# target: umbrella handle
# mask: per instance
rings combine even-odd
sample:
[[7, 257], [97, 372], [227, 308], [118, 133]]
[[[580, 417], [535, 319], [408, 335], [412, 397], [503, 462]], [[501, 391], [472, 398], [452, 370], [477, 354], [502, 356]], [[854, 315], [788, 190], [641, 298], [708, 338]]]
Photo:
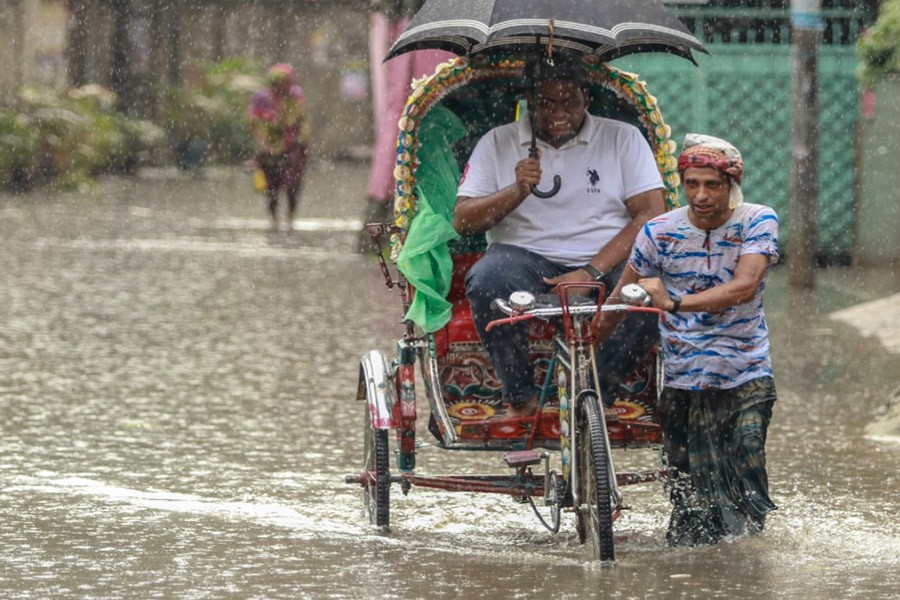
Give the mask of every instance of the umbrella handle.
[[558, 175], [554, 175], [553, 182], [553, 187], [549, 190], [545, 192], [538, 189], [536, 185], [531, 185], [531, 193], [535, 196], [541, 198], [549, 198], [555, 196], [559, 191], [561, 187], [561, 177]]
[[[558, 175], [553, 175], [553, 187], [544, 192], [538, 189], [536, 185], [531, 185], [531, 193], [540, 198], [551, 198], [559, 193], [559, 189], [562, 185], [562, 178]], [[531, 142], [531, 147], [528, 151], [528, 155], [532, 158], [537, 158], [537, 142], [532, 133]]]
[[[553, 187], [549, 190], [545, 192], [538, 189], [536, 185], [532, 185], [530, 190], [533, 195], [539, 198], [545, 199], [555, 196], [559, 191], [561, 187], [561, 177], [558, 175], [554, 175], [553, 180]], [[533, 114], [531, 114], [532, 135], [531, 144], [529, 151], [529, 156], [532, 158], [538, 158], [538, 153], [536, 144], [535, 123], [535, 118]]]

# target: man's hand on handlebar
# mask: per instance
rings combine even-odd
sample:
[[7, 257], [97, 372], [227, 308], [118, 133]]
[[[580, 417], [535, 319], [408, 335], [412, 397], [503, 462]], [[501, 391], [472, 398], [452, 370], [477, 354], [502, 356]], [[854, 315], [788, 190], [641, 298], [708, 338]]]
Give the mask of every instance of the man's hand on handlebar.
[[[618, 285], [611, 296], [606, 300], [605, 305], [625, 304], [635, 308], [628, 310], [640, 310], [658, 312], [661, 306], [653, 306], [653, 298], [648, 288], [642, 284], [646, 281], [651, 283], [655, 280], [640, 280], [638, 284]], [[605, 341], [613, 332], [624, 318], [624, 312], [600, 310], [594, 316], [590, 324], [590, 332], [601, 342]], [[667, 292], [664, 297], [668, 299]], [[614, 314], [606, 314], [610, 311]]]
[[659, 278], [643, 278], [638, 281], [638, 285], [644, 289], [650, 296], [652, 306], [663, 310], [669, 310], [673, 303], [667, 290]]

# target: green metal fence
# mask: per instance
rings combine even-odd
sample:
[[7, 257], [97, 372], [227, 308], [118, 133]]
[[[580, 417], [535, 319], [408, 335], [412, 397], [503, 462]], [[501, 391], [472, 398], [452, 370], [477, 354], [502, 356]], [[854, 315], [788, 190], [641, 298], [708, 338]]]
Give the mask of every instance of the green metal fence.
[[[614, 65], [639, 73], [656, 96], [677, 141], [692, 130], [731, 139], [743, 154], [745, 163], [744, 193], [748, 201], [771, 205], [780, 217], [782, 244], [786, 241], [789, 191], [792, 86], [789, 0], [712, 0], [702, 5], [674, 2], [671, 8], [706, 46], [711, 55], [697, 55], [698, 67], [672, 56], [656, 55], [632, 56], [616, 61]], [[854, 46], [860, 34], [875, 18], [877, 0], [822, 0], [823, 31], [819, 51], [819, 256], [828, 261], [847, 261], [853, 246], [857, 138], [856, 127], [859, 114], [859, 85], [854, 75], [858, 63]]]
[[[670, 7], [703, 43], [761, 44], [790, 44], [790, 0], [711, 0], [700, 5], [677, 5]], [[821, 0], [821, 14], [823, 22], [822, 43], [828, 45], [853, 45], [860, 34], [874, 19], [878, 0]]]
[[[791, 58], [789, 45], [765, 45], [707, 44], [710, 55], [698, 55], [698, 67], [672, 56], [660, 55], [631, 56], [615, 62], [616, 66], [639, 73], [657, 97], [664, 116], [673, 130], [673, 138], [680, 143], [686, 132], [702, 132], [728, 139], [741, 150], [745, 163], [744, 190], [746, 201], [771, 205], [780, 217], [782, 243], [786, 242], [791, 156]], [[820, 47], [819, 75], [820, 171], [818, 210], [819, 214], [819, 255], [828, 261], [846, 261], [852, 248], [856, 138], [855, 129], [859, 111], [859, 87], [853, 73], [857, 62], [852, 46], [824, 46]]]

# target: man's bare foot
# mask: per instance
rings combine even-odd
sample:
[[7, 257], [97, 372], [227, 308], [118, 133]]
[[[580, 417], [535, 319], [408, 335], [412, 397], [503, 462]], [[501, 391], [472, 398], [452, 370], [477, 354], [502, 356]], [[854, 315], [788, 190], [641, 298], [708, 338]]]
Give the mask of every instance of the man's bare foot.
[[615, 421], [619, 420], [618, 412], [613, 406], [609, 406], [603, 405], [604, 414], [606, 421]]
[[506, 416], [509, 418], [523, 418], [532, 416], [537, 412], [538, 404], [538, 396], [534, 396], [522, 404], [506, 404]]

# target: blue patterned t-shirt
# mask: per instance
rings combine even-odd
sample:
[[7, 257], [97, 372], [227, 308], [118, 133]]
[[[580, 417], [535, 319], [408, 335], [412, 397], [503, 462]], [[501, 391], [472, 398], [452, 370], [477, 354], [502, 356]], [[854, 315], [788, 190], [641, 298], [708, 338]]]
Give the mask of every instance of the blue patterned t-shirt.
[[[743, 254], [762, 254], [768, 256], [771, 264], [777, 261], [778, 219], [773, 209], [762, 205], [741, 204], [725, 224], [708, 232], [691, 224], [688, 218], [688, 206], [677, 209], [650, 220], [637, 236], [630, 260], [631, 267], [642, 277], [659, 277], [671, 295], [686, 296], [726, 283], [733, 278], [738, 260]], [[765, 275], [753, 298], [748, 302], [714, 312], [680, 312], [660, 320], [663, 356], [665, 361], [665, 386], [691, 390], [732, 388], [759, 377], [772, 375], [767, 328], [763, 307]]]

